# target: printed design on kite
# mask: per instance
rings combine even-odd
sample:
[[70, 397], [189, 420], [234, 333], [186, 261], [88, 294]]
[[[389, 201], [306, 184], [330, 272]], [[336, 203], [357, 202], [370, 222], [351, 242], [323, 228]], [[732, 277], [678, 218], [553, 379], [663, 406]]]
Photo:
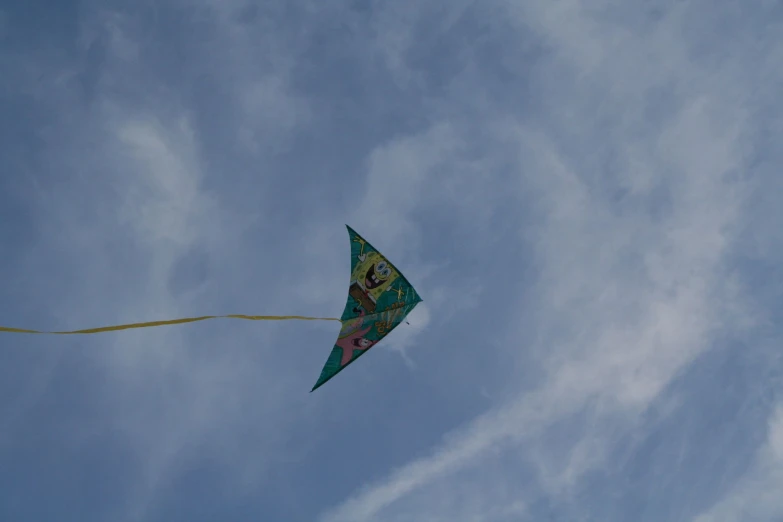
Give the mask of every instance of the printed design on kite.
[[341, 319], [343, 324], [337, 339], [316, 383], [313, 390], [322, 385], [360, 357], [398, 326], [422, 299], [401, 272], [368, 242], [348, 226], [351, 249], [351, 269], [348, 295]]
[[349, 295], [341, 319], [343, 321], [358, 317], [357, 309], [363, 310], [370, 316], [387, 310], [400, 301], [407, 303], [420, 302], [420, 298], [405, 278], [394, 265], [368, 242], [354, 231], [348, 227], [351, 243], [351, 272], [349, 286]]
[[340, 362], [340, 366], [342, 367], [349, 363], [354, 357], [354, 350], [358, 350], [363, 351], [368, 349], [378, 342], [377, 340], [371, 340], [363, 337], [373, 329], [374, 325], [368, 321], [370, 326], [365, 327], [366, 313], [360, 309], [356, 309], [360, 317], [344, 322], [335, 345], [342, 349], [342, 354]]
[[360, 247], [352, 272], [349, 290], [349, 295], [356, 300], [360, 308], [371, 314], [375, 312], [378, 304], [378, 300], [381, 296], [397, 278], [399, 274], [394, 267], [379, 253], [370, 248], [365, 240], [357, 235], [352, 238], [352, 242], [358, 243]]

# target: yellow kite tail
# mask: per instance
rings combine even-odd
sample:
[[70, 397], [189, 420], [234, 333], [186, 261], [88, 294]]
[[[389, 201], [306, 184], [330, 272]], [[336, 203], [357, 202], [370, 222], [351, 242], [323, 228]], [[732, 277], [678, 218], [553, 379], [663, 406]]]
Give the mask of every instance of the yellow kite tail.
[[212, 315], [166, 320], [125, 324], [70, 331], [44, 331], [25, 329], [6, 327], [0, 326], [0, 332], [36, 334], [57, 334], [61, 335], [80, 334], [90, 334], [131, 329], [180, 324], [202, 321], [212, 319], [225, 318], [251, 320], [257, 321], [262, 320], [300, 320], [335, 321], [342, 322], [337, 318], [314, 317], [293, 315], [283, 316], [271, 316], [251, 315], [232, 314], [228, 315]]

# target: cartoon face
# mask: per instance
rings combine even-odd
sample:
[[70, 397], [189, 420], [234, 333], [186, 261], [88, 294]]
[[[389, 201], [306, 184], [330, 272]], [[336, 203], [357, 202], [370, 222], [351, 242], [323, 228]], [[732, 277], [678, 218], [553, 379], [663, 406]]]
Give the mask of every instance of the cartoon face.
[[389, 279], [392, 273], [392, 271], [385, 260], [382, 260], [377, 263], [370, 265], [365, 275], [365, 286], [368, 290], [376, 288], [380, 286]]
[[[365, 296], [367, 301], [374, 303], [382, 296], [386, 289], [399, 275], [393, 266], [384, 258], [375, 252], [368, 252], [365, 257], [358, 260], [359, 261], [353, 268], [351, 276], [352, 284], [355, 283], [356, 287], [353, 292], [360, 293]], [[351, 294], [368, 312], [372, 312], [372, 304], [368, 309], [368, 303], [364, 303], [364, 298]]]
[[361, 337], [362, 338], [357, 338], [353, 340], [353, 344], [357, 347], [364, 350], [368, 348], [374, 344], [374, 341], [369, 340], [365, 338]]

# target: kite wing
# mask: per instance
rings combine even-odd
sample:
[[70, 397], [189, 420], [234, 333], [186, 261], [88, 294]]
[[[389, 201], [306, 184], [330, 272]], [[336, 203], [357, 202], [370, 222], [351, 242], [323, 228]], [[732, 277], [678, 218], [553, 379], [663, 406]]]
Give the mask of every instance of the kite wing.
[[422, 300], [415, 290], [402, 273], [368, 242], [347, 225], [351, 243], [351, 275], [347, 302], [341, 318], [342, 327], [335, 344], [312, 391], [321, 386], [366, 352], [394, 329], [413, 309]]

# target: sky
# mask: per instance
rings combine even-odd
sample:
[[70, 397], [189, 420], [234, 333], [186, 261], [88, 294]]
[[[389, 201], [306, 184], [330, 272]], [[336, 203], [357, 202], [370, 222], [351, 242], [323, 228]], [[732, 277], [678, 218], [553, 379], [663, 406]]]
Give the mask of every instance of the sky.
[[104, 522], [299, 522], [773, 522], [783, 520], [783, 286], [783, 149], [777, 144], [783, 130], [783, 3], [771, 0], [502, 0], [290, 1], [216, 0], [0, 1], [0, 326], [54, 330], [209, 314], [340, 315], [346, 300], [350, 265], [347, 223], [395, 263], [424, 298], [403, 326], [316, 392], [309, 393], [338, 335], [338, 323], [216, 321], [87, 336], [0, 335], [0, 520]]

